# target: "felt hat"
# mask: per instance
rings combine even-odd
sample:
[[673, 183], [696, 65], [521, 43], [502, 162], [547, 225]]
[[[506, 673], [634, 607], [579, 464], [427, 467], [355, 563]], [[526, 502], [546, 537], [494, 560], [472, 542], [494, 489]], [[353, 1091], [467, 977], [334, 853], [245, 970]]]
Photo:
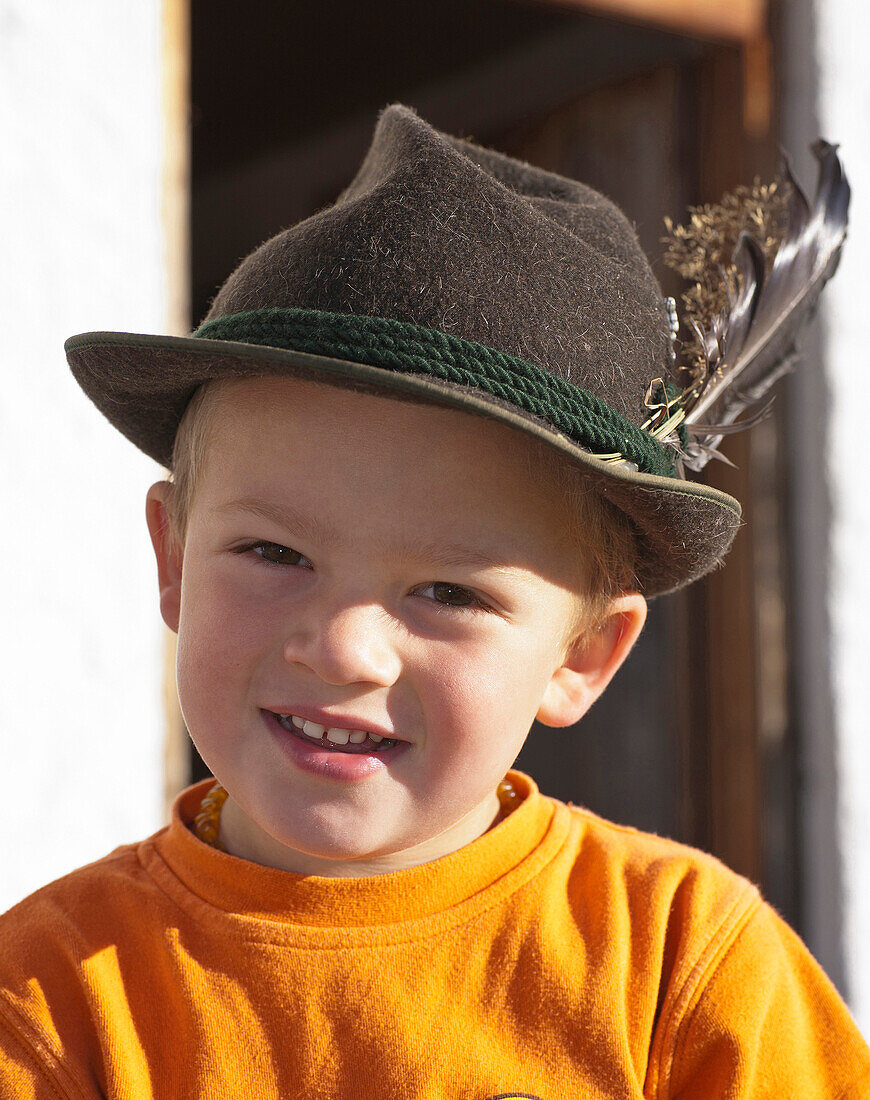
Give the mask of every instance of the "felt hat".
[[244, 259], [219, 290], [203, 323], [188, 337], [95, 331], [70, 337], [64, 347], [77, 382], [115, 427], [159, 463], [170, 467], [177, 426], [195, 390], [208, 380], [255, 375], [293, 375], [423, 400], [496, 419], [545, 442], [575, 462], [599, 492], [631, 517], [639, 542], [638, 584], [648, 597], [676, 589], [700, 577], [722, 561], [740, 524], [740, 504], [726, 493], [680, 476], [674, 451], [641, 427], [649, 411], [644, 402], [651, 380], [667, 376], [672, 333], [665, 299], [627, 219], [614, 204], [589, 187], [438, 131], [407, 107], [395, 103], [381, 112], [370, 148], [352, 182], [334, 204], [273, 236]]

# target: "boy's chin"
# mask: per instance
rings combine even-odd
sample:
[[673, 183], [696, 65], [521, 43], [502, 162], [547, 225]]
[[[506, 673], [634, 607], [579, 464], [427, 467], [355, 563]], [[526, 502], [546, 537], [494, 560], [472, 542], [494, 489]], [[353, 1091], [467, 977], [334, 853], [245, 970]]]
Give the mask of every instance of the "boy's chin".
[[351, 812], [337, 813], [311, 812], [304, 821], [253, 821], [229, 798], [224, 808], [221, 836], [231, 854], [268, 866], [295, 873], [328, 877], [362, 877], [405, 869], [440, 858], [469, 843], [488, 829], [498, 811], [497, 797], [493, 807], [484, 808], [476, 821], [465, 819], [442, 826], [419, 823], [414, 830], [390, 825], [381, 811], [370, 821]]

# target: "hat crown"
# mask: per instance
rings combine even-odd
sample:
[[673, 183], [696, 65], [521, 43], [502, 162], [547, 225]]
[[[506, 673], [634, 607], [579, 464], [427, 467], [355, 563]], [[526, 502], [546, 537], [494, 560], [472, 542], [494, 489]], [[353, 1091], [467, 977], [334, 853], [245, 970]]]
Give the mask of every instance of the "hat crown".
[[218, 293], [205, 320], [256, 309], [287, 307], [394, 319], [473, 341], [525, 360], [602, 398], [637, 425], [646, 414], [642, 399], [650, 379], [665, 371], [669, 352], [668, 318], [661, 290], [629, 222], [614, 204], [588, 186], [437, 131], [407, 107], [395, 104], [382, 111], [370, 147], [354, 179], [332, 205], [271, 238], [243, 260]]

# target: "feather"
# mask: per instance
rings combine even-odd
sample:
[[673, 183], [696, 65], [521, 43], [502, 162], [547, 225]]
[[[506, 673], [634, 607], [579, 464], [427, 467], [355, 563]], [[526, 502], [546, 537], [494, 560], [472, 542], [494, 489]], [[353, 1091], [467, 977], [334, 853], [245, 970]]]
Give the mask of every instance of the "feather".
[[750, 416], [746, 416], [737, 423], [710, 425], [693, 422], [692, 429], [700, 434], [711, 434], [716, 433], [720, 436], [727, 436], [752, 427], [769, 418], [775, 398], [771, 398], [760, 410]]
[[819, 163], [819, 177], [812, 209], [786, 162], [785, 171], [789, 187], [783, 235], [767, 272], [765, 247], [745, 228], [738, 238], [730, 272], [723, 272], [727, 303], [706, 328], [693, 319], [692, 324], [700, 351], [700, 365], [688, 369], [692, 380], [675, 403], [683, 409], [690, 442], [679, 449], [681, 462], [693, 470], [701, 470], [713, 455], [723, 436], [757, 422], [755, 415], [735, 423], [744, 412], [756, 410], [766, 392], [794, 363], [795, 340], [802, 325], [814, 310], [822, 288], [835, 271], [846, 234], [850, 189], [834, 146], [820, 139], [811, 148]]

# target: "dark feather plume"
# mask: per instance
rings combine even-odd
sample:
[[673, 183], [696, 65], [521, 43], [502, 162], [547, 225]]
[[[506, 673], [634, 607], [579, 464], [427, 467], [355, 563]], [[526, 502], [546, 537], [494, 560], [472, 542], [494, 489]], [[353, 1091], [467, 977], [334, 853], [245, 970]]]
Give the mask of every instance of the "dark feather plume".
[[[697, 472], [713, 457], [721, 458], [717, 448], [723, 436], [757, 422], [768, 411], [770, 402], [760, 409], [765, 393], [793, 364], [796, 338], [801, 327], [814, 310], [822, 288], [835, 271], [846, 234], [850, 189], [834, 146], [820, 139], [811, 148], [819, 163], [819, 177], [812, 209], [785, 162], [785, 186], [776, 198], [785, 214], [781, 227], [781, 238], [774, 252], [769, 236], [760, 241], [750, 229], [740, 231], [730, 268], [721, 271], [727, 303], [706, 325], [693, 316], [688, 319], [697, 341], [695, 361], [674, 370], [682, 390], [666, 411], [671, 414], [681, 408], [690, 443], [681, 448], [672, 434], [665, 440], [677, 448], [682, 464]], [[663, 428], [665, 412], [660, 414], [660, 423]]]

